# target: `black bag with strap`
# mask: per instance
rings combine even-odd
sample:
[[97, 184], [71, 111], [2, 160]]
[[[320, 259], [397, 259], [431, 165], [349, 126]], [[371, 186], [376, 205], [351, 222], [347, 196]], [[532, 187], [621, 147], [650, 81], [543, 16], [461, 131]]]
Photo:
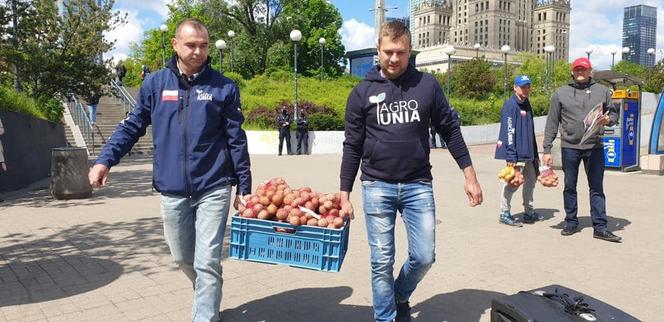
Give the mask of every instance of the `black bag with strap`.
[[491, 322], [597, 322], [619, 321], [624, 322], [635, 322], [640, 320], [610, 305], [589, 296], [559, 285], [552, 285], [529, 291], [522, 291], [516, 294], [493, 299], [491, 305]]

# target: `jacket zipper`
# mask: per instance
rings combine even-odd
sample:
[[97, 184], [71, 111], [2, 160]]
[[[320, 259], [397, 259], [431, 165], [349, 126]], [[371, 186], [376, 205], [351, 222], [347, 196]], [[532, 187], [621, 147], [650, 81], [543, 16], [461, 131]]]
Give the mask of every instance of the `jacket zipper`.
[[190, 108], [189, 107], [189, 103], [190, 89], [187, 89], [186, 94], [184, 112], [185, 116], [184, 133], [184, 165], [185, 187], [185, 192], [188, 197], [191, 197], [190, 188], [190, 180], [188, 170], [188, 138], [189, 112]]

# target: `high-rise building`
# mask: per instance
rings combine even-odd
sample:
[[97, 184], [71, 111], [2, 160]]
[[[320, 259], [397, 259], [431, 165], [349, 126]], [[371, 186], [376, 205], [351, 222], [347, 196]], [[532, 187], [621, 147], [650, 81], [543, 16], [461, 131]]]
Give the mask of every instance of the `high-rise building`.
[[656, 48], [657, 9], [656, 7], [644, 5], [634, 5], [636, 6], [624, 7], [622, 46], [630, 48], [630, 53], [624, 54], [622, 58], [628, 61], [646, 66], [651, 68], [655, 63], [655, 55], [651, 55], [647, 53], [649, 48]]
[[[409, 0], [410, 25], [413, 36], [413, 47], [422, 52], [424, 58], [428, 49], [437, 50], [442, 46], [451, 45], [458, 49], [456, 56], [469, 59], [477, 55], [480, 47], [484, 56], [498, 63], [504, 62], [504, 53], [499, 49], [507, 44], [510, 48], [508, 55], [512, 58], [518, 52], [527, 51], [545, 55], [544, 47], [550, 45], [555, 47], [553, 54], [555, 59], [567, 60], [569, 55], [569, 22], [571, 9], [569, 0]], [[428, 61], [428, 65], [435, 64]]]

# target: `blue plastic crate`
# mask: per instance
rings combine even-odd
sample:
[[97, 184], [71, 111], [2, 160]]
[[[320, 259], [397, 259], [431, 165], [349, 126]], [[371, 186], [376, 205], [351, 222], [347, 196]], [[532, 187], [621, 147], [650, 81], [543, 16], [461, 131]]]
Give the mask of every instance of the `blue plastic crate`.
[[[349, 222], [343, 228], [337, 229], [308, 226], [300, 226], [294, 227], [287, 223], [242, 217], [236, 215], [232, 217], [231, 226], [230, 257], [239, 260], [247, 260], [265, 263], [280, 264], [323, 271], [336, 272], [340, 270], [348, 246]], [[287, 231], [277, 231], [278, 227]]]

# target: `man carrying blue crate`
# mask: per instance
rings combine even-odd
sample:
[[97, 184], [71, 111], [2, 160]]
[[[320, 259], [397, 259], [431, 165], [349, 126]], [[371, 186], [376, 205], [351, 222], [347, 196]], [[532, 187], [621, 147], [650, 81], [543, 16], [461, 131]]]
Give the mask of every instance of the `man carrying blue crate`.
[[89, 179], [92, 186], [97, 187], [107, 184], [109, 169], [119, 161], [145, 133], [148, 126], [152, 123], [154, 148], [153, 187], [162, 194], [161, 209], [164, 222], [164, 235], [175, 261], [194, 285], [192, 321], [199, 322], [219, 321], [219, 311], [222, 293], [222, 274], [221, 261], [222, 247], [233, 185], [237, 185], [234, 205], [236, 209], [240, 196], [251, 192], [251, 176], [246, 134], [242, 128], [244, 118], [241, 112], [238, 87], [232, 81], [210, 67], [208, 53], [209, 40], [207, 27], [195, 19], [185, 19], [177, 25], [172, 44], [175, 53], [167, 67], [152, 74], [142, 84], [135, 109], [119, 125], [90, 170]]
[[[363, 206], [371, 255], [373, 303], [375, 321], [411, 321], [410, 308], [408, 300], [435, 260], [435, 209], [432, 185], [431, 165], [429, 159], [429, 123], [433, 125], [447, 144], [450, 152], [465, 175], [465, 190], [471, 206], [482, 204], [482, 191], [475, 174], [470, 155], [461, 133], [459, 116], [449, 105], [436, 79], [428, 74], [417, 71], [409, 62], [412, 49], [410, 41], [411, 35], [406, 25], [395, 20], [381, 27], [378, 43], [379, 65], [374, 67], [362, 82], [354, 88], [348, 98], [345, 119], [345, 137], [340, 175], [341, 208], [353, 219], [353, 208], [349, 198], [358, 169], [361, 167]], [[397, 280], [392, 276], [395, 252], [394, 231], [397, 210], [401, 213], [407, 232], [409, 257], [402, 267]]]

